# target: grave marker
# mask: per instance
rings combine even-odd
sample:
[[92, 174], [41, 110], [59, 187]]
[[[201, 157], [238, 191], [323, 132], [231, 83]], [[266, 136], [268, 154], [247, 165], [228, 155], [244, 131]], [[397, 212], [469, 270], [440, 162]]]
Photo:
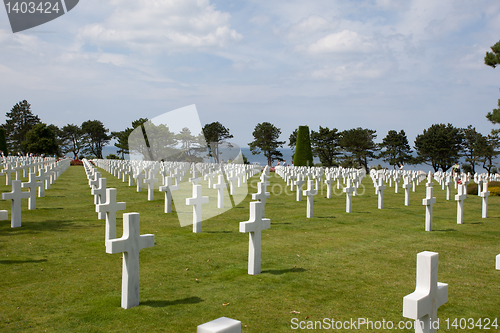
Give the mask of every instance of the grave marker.
[[201, 223], [202, 219], [202, 204], [208, 203], [210, 197], [206, 196], [202, 196], [202, 185], [193, 185], [192, 193], [193, 197], [191, 198], [186, 198], [186, 205], [193, 205], [193, 233], [200, 233], [202, 229]]
[[303, 195], [307, 197], [307, 211], [306, 215], [308, 219], [313, 217], [313, 196], [317, 194], [317, 190], [313, 188], [314, 184], [314, 180], [308, 180], [308, 185], [307, 190], [303, 190]]
[[7, 199], [12, 199], [11, 212], [11, 228], [21, 227], [21, 200], [24, 198], [30, 198], [30, 192], [23, 192], [21, 188], [21, 180], [12, 180], [12, 191], [7, 193], [2, 193], [2, 199], [6, 200]]
[[139, 305], [139, 251], [144, 248], [154, 247], [154, 235], [150, 234], [140, 235], [139, 231], [140, 223], [140, 213], [125, 213], [123, 216], [123, 237], [118, 239], [110, 239], [106, 244], [106, 253], [113, 254], [123, 252], [122, 285], [121, 307], [127, 309]]
[[458, 193], [459, 194], [455, 195], [455, 199], [457, 202], [457, 224], [463, 224], [463, 202], [467, 197], [467, 193], [465, 193], [465, 187], [463, 184], [459, 184], [461, 185], [458, 185]]
[[240, 232], [244, 233], [249, 232], [249, 251], [248, 274], [253, 275], [260, 274], [261, 270], [261, 231], [270, 228], [270, 219], [263, 218], [263, 209], [264, 203], [260, 202], [250, 202], [250, 219], [245, 222], [240, 222]]
[[403, 298], [403, 316], [407, 318], [415, 320], [415, 332], [427, 332], [432, 333], [436, 332], [435, 324], [438, 323], [437, 313], [437, 309], [442, 305], [448, 301], [448, 284], [438, 282], [438, 253], [425, 251], [417, 254], [416, 288], [414, 292], [408, 295]]
[[117, 202], [116, 200], [117, 188], [107, 188], [106, 191], [106, 202], [96, 205], [96, 210], [100, 215], [105, 214], [106, 221], [105, 234], [105, 243], [111, 239], [116, 239], [116, 212], [119, 210], [126, 210], [126, 202]]

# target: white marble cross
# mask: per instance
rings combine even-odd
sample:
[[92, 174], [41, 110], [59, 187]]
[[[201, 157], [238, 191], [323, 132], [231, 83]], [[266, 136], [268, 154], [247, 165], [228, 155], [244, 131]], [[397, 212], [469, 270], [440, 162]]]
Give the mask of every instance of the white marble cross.
[[326, 198], [331, 198], [331, 188], [332, 184], [336, 181], [333, 179], [332, 180], [331, 174], [328, 174], [326, 177], [325, 181], [324, 181], [327, 186], [327, 191]]
[[[91, 192], [94, 197], [94, 204], [98, 204], [102, 203], [106, 201], [106, 182], [107, 182], [106, 178], [100, 178], [98, 182], [98, 186], [93, 188], [92, 188]], [[103, 214], [99, 214], [98, 220], [99, 219], [103, 219], [105, 216]]]
[[228, 187], [227, 186], [228, 184], [224, 182], [224, 176], [221, 174], [219, 174], [218, 177], [218, 183], [213, 185], [213, 189], [217, 189], [218, 198], [217, 205], [218, 208], [224, 208], [224, 189]]
[[427, 197], [422, 200], [422, 205], [426, 206], [425, 227], [425, 231], [432, 231], [433, 206], [436, 202], [436, 198], [434, 197], [433, 196], [433, 190], [432, 183], [431, 181], [431, 185], [426, 187], [426, 196]]
[[303, 176], [299, 173], [298, 175], [297, 173], [297, 180], [294, 182], [296, 187], [297, 194], [296, 195], [296, 201], [301, 201], [302, 197], [302, 185], [306, 182], [303, 180]]
[[172, 194], [171, 192], [179, 189], [179, 185], [172, 185], [172, 180], [175, 178], [166, 176], [164, 181], [165, 185], [159, 187], [159, 191], [161, 192], [165, 192], [165, 213], [170, 213], [172, 210]]
[[378, 183], [376, 187], [377, 188], [378, 196], [378, 209], [383, 209], [383, 192], [386, 188], [386, 185], [383, 184], [384, 178], [383, 179], [383, 174], [381, 174], [378, 179]]
[[105, 243], [110, 239], [116, 239], [116, 212], [119, 210], [126, 210], [126, 202], [117, 202], [116, 199], [117, 192], [116, 188], [107, 188], [106, 191], [106, 202], [96, 205], [96, 212], [98, 212], [100, 217], [102, 213], [105, 214], [106, 221], [105, 232]]
[[12, 176], [11, 174], [15, 172], [15, 168], [14, 170], [9, 162], [7, 162], [6, 165], [5, 169], [1, 171], [6, 175], [6, 184], [7, 186], [11, 185]]
[[48, 185], [46, 185], [50, 178], [46, 173], [45, 175], [45, 170], [42, 168], [41, 167], [38, 171], [38, 175], [36, 178], [36, 180], [41, 182], [42, 184], [42, 185], [38, 190], [38, 197], [44, 197], [44, 191], [47, 186]]
[[42, 187], [42, 183], [36, 181], [36, 174], [32, 173], [29, 173], [29, 181], [21, 184], [22, 188], [29, 188], [28, 209], [32, 210], [36, 209], [36, 199], [37, 195], [36, 190], [37, 187]]
[[[89, 180], [89, 185], [91, 188], [92, 189], [97, 188], [99, 180], [99, 179], [101, 176], [102, 175], [98, 172], [95, 172], [94, 174], [94, 178]], [[48, 187], [46, 186], [46, 189], [50, 189], [50, 181], [47, 183], [47, 178], [46, 180], [46, 185], [49, 185]], [[50, 173], [46, 171], [45, 173], [49, 178], [50, 179]]]
[[490, 194], [490, 192], [488, 190], [488, 181], [484, 181], [483, 185], [483, 189], [481, 193], [480, 192], [480, 196], [482, 199], [482, 218], [487, 218], [488, 201], [488, 197]]
[[445, 187], [446, 191], [446, 200], [450, 200], [451, 192], [451, 176], [447, 175], [443, 183]]
[[110, 239], [106, 244], [106, 252], [111, 254], [123, 252], [122, 287], [121, 307], [127, 309], [139, 305], [139, 251], [144, 248], [154, 247], [154, 235], [150, 234], [140, 235], [139, 231], [140, 223], [140, 213], [125, 213], [123, 216], [123, 237], [118, 239]]
[[201, 220], [202, 222], [202, 204], [208, 203], [210, 197], [206, 196], [202, 196], [202, 185], [193, 185], [192, 193], [193, 197], [191, 198], [186, 198], [186, 205], [193, 205], [193, 233], [200, 233], [202, 229]]
[[190, 183], [191, 182], [194, 185], [198, 185], [198, 182], [202, 179], [199, 177], [197, 177], [197, 171], [195, 167], [193, 165], [192, 173], [193, 177], [188, 179]]
[[30, 197], [30, 192], [23, 192], [21, 188], [21, 180], [12, 180], [12, 192], [2, 193], [2, 199], [6, 200], [7, 199], [12, 199], [11, 212], [11, 228], [21, 227], [21, 199]]
[[405, 191], [405, 206], [409, 206], [410, 196], [410, 188], [411, 186], [409, 176], [404, 176], [403, 179], [403, 184], [402, 186]]
[[148, 201], [153, 201], [154, 199], [154, 184], [157, 183], [158, 183], [158, 178], [157, 180], [155, 172], [153, 169], [149, 171], [149, 176], [148, 178], [143, 180], [144, 183], [148, 185]]
[[351, 213], [352, 211], [352, 193], [353, 193], [355, 188], [352, 184], [352, 180], [350, 178], [348, 179], [347, 180], [347, 186], [343, 188], [343, 192], [346, 193], [346, 211], [347, 213]]
[[265, 182], [259, 182], [257, 185], [258, 189], [257, 193], [252, 194], [252, 199], [254, 200], [258, 200], [263, 203], [262, 210], [262, 218], [266, 217], [265, 216], [265, 207], [267, 199], [268, 198], [270, 198], [270, 193], [266, 191], [267, 186]]
[[308, 218], [312, 218], [313, 216], [313, 196], [317, 194], [318, 192], [314, 187], [314, 180], [308, 180], [308, 184], [307, 188], [308, 189], [303, 191], [303, 195], [307, 197], [307, 210], [306, 217]]
[[467, 197], [467, 193], [465, 193], [465, 187], [463, 184], [459, 184], [458, 187], [458, 193], [459, 194], [455, 195], [455, 199], [457, 202], [457, 224], [463, 224], [463, 202]]
[[239, 226], [240, 226], [239, 230], [243, 233], [249, 232], [249, 251], [248, 270], [248, 274], [253, 275], [260, 274], [261, 270], [261, 231], [270, 228], [270, 219], [263, 218], [263, 207], [265, 204], [261, 202], [250, 202], [250, 219], [245, 222], [240, 222]]
[[137, 192], [141, 192], [142, 190], [142, 183], [145, 177], [145, 174], [140, 171], [138, 171], [138, 173], [134, 175], [134, 177], [136, 180], [137, 188]]
[[234, 195], [235, 182], [238, 180], [238, 177], [234, 175], [234, 171], [231, 171], [229, 178], [228, 176], [227, 178], [230, 185], [230, 195]]
[[436, 323], [438, 323], [437, 312], [439, 307], [448, 301], [448, 284], [438, 282], [438, 253], [426, 251], [417, 254], [416, 288], [414, 292], [408, 295], [403, 298], [403, 316], [407, 318], [415, 320], [415, 333], [432, 333], [436, 332]]

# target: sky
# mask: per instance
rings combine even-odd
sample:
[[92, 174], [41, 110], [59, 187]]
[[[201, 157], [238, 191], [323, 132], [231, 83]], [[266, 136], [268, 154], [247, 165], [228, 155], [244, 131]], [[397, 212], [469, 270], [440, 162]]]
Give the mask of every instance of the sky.
[[376, 142], [381, 142], [389, 130], [405, 131], [412, 147], [416, 135], [433, 124], [450, 123], [457, 127], [471, 125], [485, 135], [497, 126], [487, 121], [484, 115], [496, 107], [500, 94], [500, 70], [484, 65], [484, 55], [500, 38], [500, 0], [355, 0], [271, 0], [82, 0], [70, 12], [48, 23], [13, 34], [5, 10], [0, 9], [0, 123], [5, 123], [5, 115], [17, 103], [26, 99], [43, 122], [62, 126], [97, 119], [112, 131], [119, 131], [131, 126], [131, 122], [142, 117], [153, 118], [169, 111], [195, 104], [202, 124], [218, 121], [229, 129], [235, 143], [243, 147], [253, 140], [252, 132], [258, 123], [269, 122], [281, 129], [281, 140], [287, 141], [292, 131], [302, 124], [315, 131], [320, 126], [343, 130], [359, 127], [377, 130]]

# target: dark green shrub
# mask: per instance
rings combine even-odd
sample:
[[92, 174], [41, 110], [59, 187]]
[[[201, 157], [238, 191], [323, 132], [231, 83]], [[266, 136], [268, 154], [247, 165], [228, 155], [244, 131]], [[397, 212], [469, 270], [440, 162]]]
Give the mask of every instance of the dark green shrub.
[[311, 147], [309, 130], [308, 126], [299, 126], [297, 133], [297, 138], [295, 151], [294, 156], [294, 166], [313, 166], [313, 156]]

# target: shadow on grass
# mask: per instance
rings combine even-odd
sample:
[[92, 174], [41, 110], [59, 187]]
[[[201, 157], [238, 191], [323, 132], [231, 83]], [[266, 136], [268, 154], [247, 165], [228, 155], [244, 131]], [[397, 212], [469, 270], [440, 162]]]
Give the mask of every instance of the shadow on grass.
[[306, 271], [305, 269], [301, 268], [289, 268], [291, 269], [275, 270], [266, 270], [261, 272], [262, 274], [266, 273], [274, 275], [281, 275], [287, 273], [301, 273]]
[[204, 300], [199, 297], [190, 297], [186, 298], [172, 301], [165, 301], [153, 300], [142, 302], [139, 304], [151, 307], [164, 307], [173, 305], [188, 304], [195, 304], [203, 302]]
[[432, 231], [444, 232], [448, 232], [451, 231], [455, 232], [458, 230], [449, 228], [448, 229], [438, 230], [433, 229]]
[[289, 224], [292, 224], [289, 222], [271, 222], [272, 225]]
[[233, 233], [233, 231], [206, 231], [206, 233]]
[[21, 227], [17, 228], [10, 228], [10, 221], [8, 221], [8, 225], [2, 226], [0, 228], [0, 232], [4, 235], [13, 235], [28, 234], [37, 233], [49, 230], [50, 231], [66, 231], [80, 229], [85, 227], [81, 225], [75, 225], [78, 221], [64, 221], [48, 220], [46, 221], [28, 222], [24, 222]]
[[337, 217], [333, 216], [316, 216], [316, 218], [324, 218], [333, 219]]
[[0, 264], [13, 264], [30, 263], [36, 263], [45, 262], [48, 260], [46, 259], [40, 259], [38, 260], [0, 260]]

